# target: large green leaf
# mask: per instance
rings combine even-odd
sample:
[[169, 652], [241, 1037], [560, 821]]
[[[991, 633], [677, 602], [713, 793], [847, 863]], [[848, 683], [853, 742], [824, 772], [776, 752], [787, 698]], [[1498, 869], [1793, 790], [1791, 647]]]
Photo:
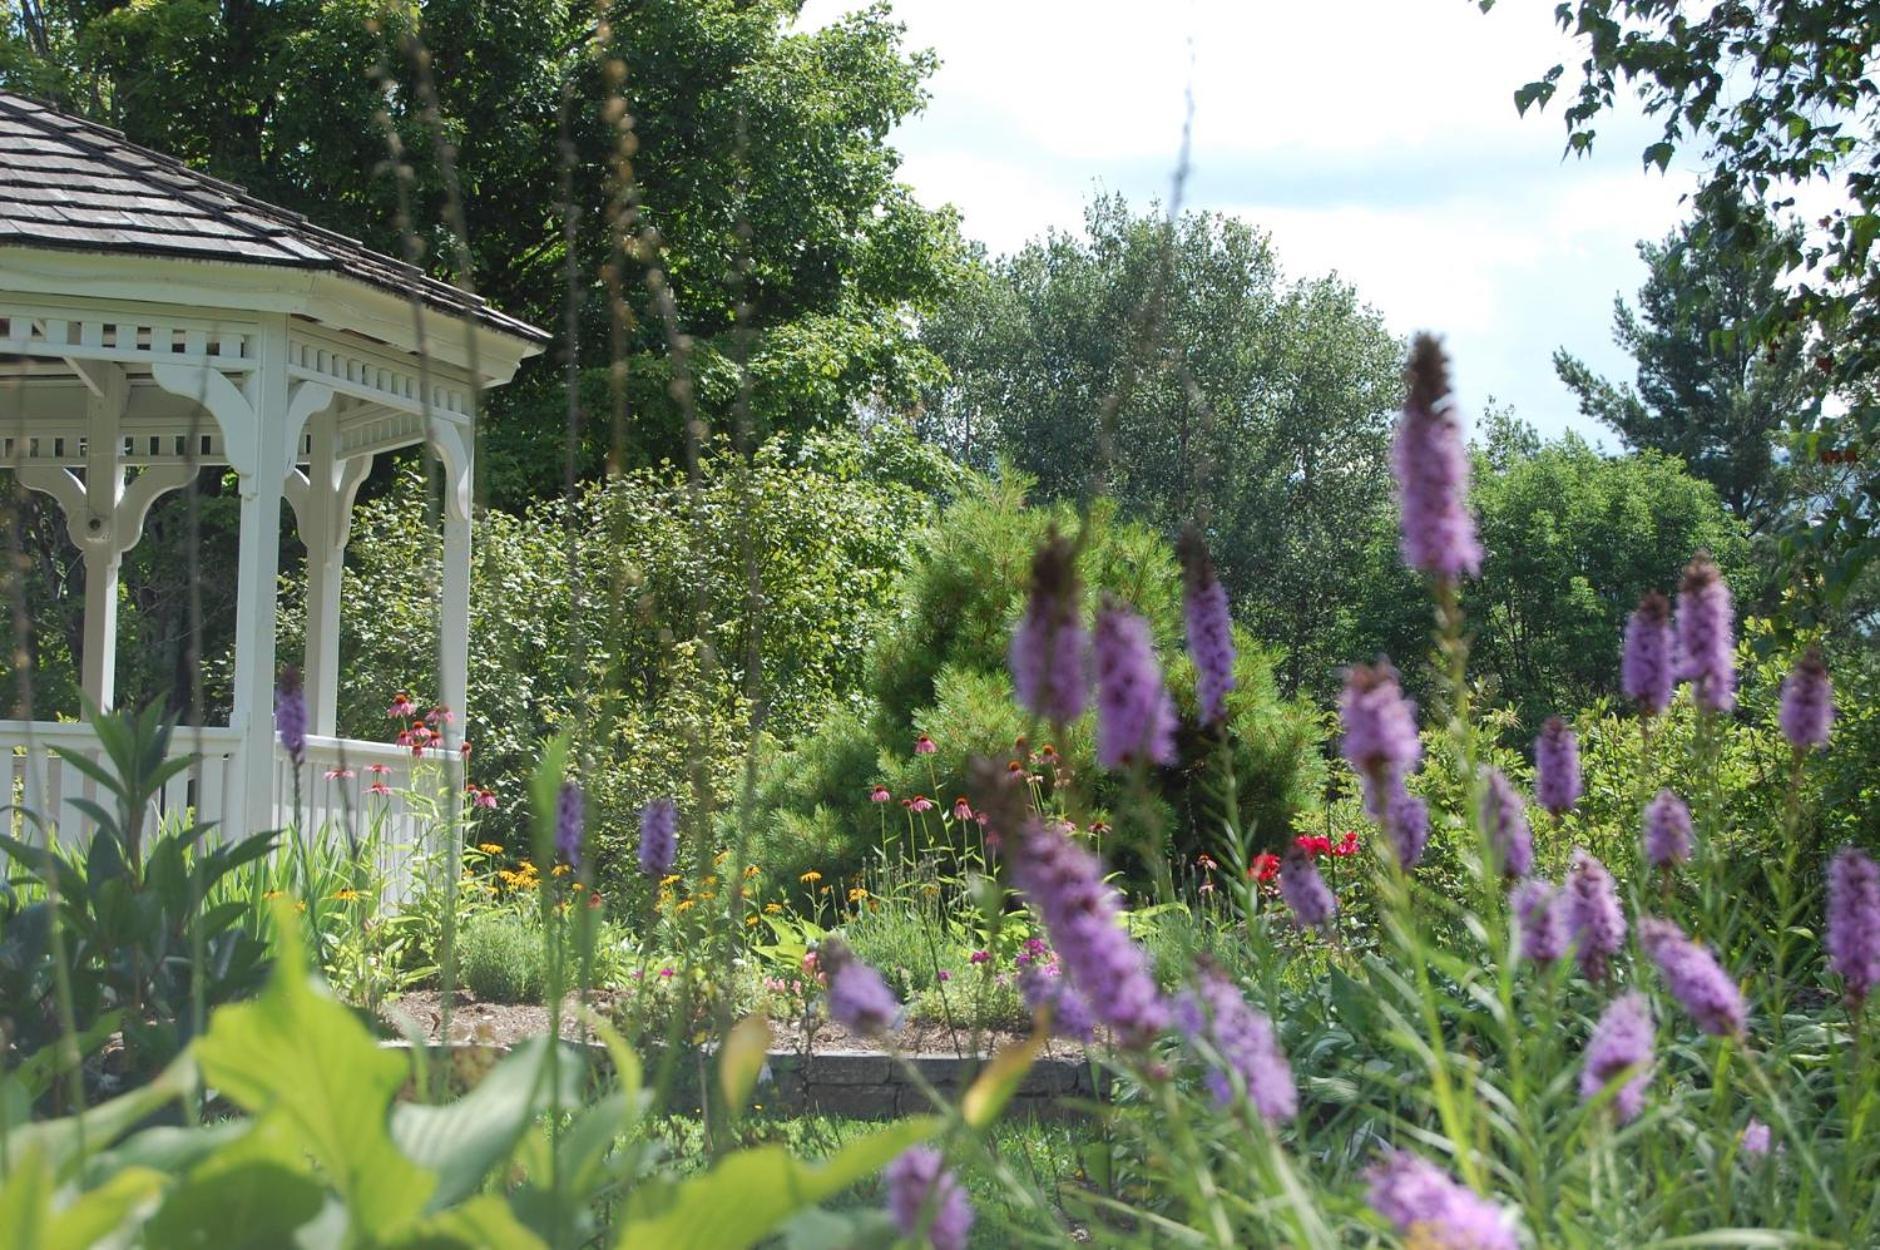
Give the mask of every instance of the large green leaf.
[[279, 1162], [256, 1159], [187, 1179], [172, 1191], [145, 1231], [149, 1250], [271, 1250], [291, 1243], [294, 1231], [317, 1216], [325, 1201], [325, 1190], [313, 1177]]
[[546, 1243], [516, 1220], [506, 1203], [498, 1197], [486, 1195], [471, 1200], [444, 1212], [428, 1217], [399, 1236], [385, 1241], [386, 1250], [546, 1250]]
[[194, 1095], [196, 1068], [187, 1053], [175, 1060], [152, 1081], [119, 1097], [74, 1116], [20, 1126], [11, 1131], [8, 1145], [14, 1159], [27, 1157], [37, 1150], [58, 1179], [64, 1181], [83, 1150], [92, 1153], [111, 1144], [153, 1113], [179, 1097]]
[[423, 1211], [437, 1180], [399, 1152], [389, 1130], [389, 1105], [407, 1075], [404, 1059], [377, 1046], [357, 1017], [336, 1001], [315, 990], [305, 971], [299, 924], [292, 912], [281, 908], [275, 918], [281, 954], [267, 988], [256, 1001], [219, 1009], [197, 1047], [204, 1078], [232, 1101], [255, 1114], [284, 1117], [345, 1203], [355, 1227], [388, 1230], [409, 1221]]
[[850, 1143], [822, 1164], [809, 1164], [796, 1159], [780, 1144], [730, 1154], [709, 1172], [662, 1192], [671, 1198], [656, 1214], [644, 1210], [651, 1203], [637, 1193], [616, 1245], [622, 1250], [742, 1250], [755, 1245], [798, 1212], [822, 1202], [877, 1171], [909, 1147], [935, 1134], [942, 1124], [938, 1118], [925, 1117], [899, 1122]]
[[[436, 1212], [477, 1192], [488, 1172], [509, 1154], [525, 1130], [551, 1104], [546, 1065], [548, 1038], [535, 1038], [519, 1046], [486, 1074], [480, 1083], [464, 1097], [446, 1106], [400, 1105], [393, 1114], [392, 1137], [407, 1157], [437, 1174], [437, 1185], [426, 1210]], [[565, 1046], [558, 1066], [559, 1106], [568, 1107], [579, 1104], [583, 1059]]]

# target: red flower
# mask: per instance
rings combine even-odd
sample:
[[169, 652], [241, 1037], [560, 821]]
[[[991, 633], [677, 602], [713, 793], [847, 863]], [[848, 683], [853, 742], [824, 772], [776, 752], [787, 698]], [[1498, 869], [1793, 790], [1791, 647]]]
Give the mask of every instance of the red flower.
[[460, 745], [458, 749], [461, 757], [466, 760], [469, 758], [472, 752], [472, 743], [466, 739]]
[[1329, 837], [1324, 835], [1306, 835], [1295, 838], [1295, 846], [1312, 856], [1320, 856], [1331, 852], [1332, 844]]
[[1206, 852], [1199, 854], [1196, 861], [1197, 865], [1206, 871], [1212, 872], [1216, 870], [1218, 865]]
[[1249, 877], [1261, 883], [1271, 882], [1279, 875], [1281, 862], [1279, 856], [1269, 853], [1262, 853], [1255, 856], [1249, 865], [1247, 872]]
[[1359, 835], [1355, 829], [1346, 832], [1338, 843], [1329, 850], [1334, 857], [1348, 857], [1358, 853]]

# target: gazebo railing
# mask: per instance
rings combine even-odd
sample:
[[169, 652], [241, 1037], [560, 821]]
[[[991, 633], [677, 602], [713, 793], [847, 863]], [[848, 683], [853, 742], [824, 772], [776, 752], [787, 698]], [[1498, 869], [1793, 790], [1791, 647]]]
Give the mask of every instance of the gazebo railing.
[[[277, 743], [272, 773], [271, 828], [297, 830], [304, 842], [370, 849], [374, 868], [392, 897], [408, 897], [429, 851], [436, 849], [446, 813], [437, 805], [461, 799], [447, 792], [449, 756], [438, 750], [418, 755], [391, 744], [310, 735], [296, 790], [294, 764]], [[12, 809], [0, 817], [0, 829], [23, 841], [37, 843], [44, 835], [23, 816], [29, 811], [52, 823], [63, 846], [83, 849], [93, 823], [71, 802], [76, 799], [105, 804], [98, 783], [63, 758], [66, 751], [103, 765], [101, 748], [89, 724], [0, 720], [0, 761], [5, 761], [6, 802]], [[226, 727], [178, 728], [171, 739], [171, 756], [200, 755], [199, 763], [168, 781], [155, 803], [151, 823], [213, 822], [220, 838], [243, 837], [258, 831], [240, 827], [240, 732]]]

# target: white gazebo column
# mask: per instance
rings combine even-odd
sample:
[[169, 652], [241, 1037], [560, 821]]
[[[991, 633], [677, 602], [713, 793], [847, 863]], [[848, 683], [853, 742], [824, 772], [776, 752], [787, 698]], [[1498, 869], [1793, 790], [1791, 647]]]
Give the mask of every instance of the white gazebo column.
[[458, 734], [465, 732], [470, 609], [472, 518], [471, 486], [473, 467], [471, 434], [466, 427], [453, 424], [439, 429], [437, 443], [444, 472], [440, 626], [439, 700], [458, 716]]
[[338, 460], [338, 413], [331, 403], [310, 417], [309, 464], [305, 475], [291, 469], [285, 480], [287, 497], [294, 507], [301, 537], [307, 552], [307, 581], [304, 680], [311, 732], [330, 736], [336, 733], [340, 630], [344, 554], [349, 536], [352, 504], [373, 460], [371, 454]]

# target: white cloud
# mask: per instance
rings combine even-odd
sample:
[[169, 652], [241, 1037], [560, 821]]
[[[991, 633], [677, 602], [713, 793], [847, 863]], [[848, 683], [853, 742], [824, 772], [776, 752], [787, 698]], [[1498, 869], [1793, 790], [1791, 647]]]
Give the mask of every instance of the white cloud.
[[[1448, 334], [1467, 405], [1493, 393], [1548, 430], [1587, 428], [1551, 371], [1551, 351], [1564, 344], [1598, 369], [1629, 377], [1627, 362], [1610, 343], [1611, 298], [1643, 280], [1634, 241], [1663, 235], [1678, 221], [1689, 172], [1643, 173], [1638, 153], [1655, 128], [1634, 111], [1603, 121], [1594, 158], [1562, 162], [1559, 111], [1519, 118], [1511, 93], [1557, 62], [1579, 59], [1544, 3], [1504, 3], [1485, 16], [1468, 0], [1178, 0], [1155, 8], [1121, 0], [895, 0], [911, 46], [932, 46], [942, 58], [927, 111], [896, 132], [907, 179], [927, 202], [958, 205], [968, 233], [1001, 253], [1054, 226], [1074, 228], [1095, 185], [1144, 201], [1167, 193], [1190, 87], [1195, 101], [1188, 206], [1234, 213], [1271, 231], [1286, 272], [1303, 277], [1338, 270], [1401, 332], [1428, 326]], [[802, 21], [812, 26], [854, 6], [841, 0], [809, 0]]]

